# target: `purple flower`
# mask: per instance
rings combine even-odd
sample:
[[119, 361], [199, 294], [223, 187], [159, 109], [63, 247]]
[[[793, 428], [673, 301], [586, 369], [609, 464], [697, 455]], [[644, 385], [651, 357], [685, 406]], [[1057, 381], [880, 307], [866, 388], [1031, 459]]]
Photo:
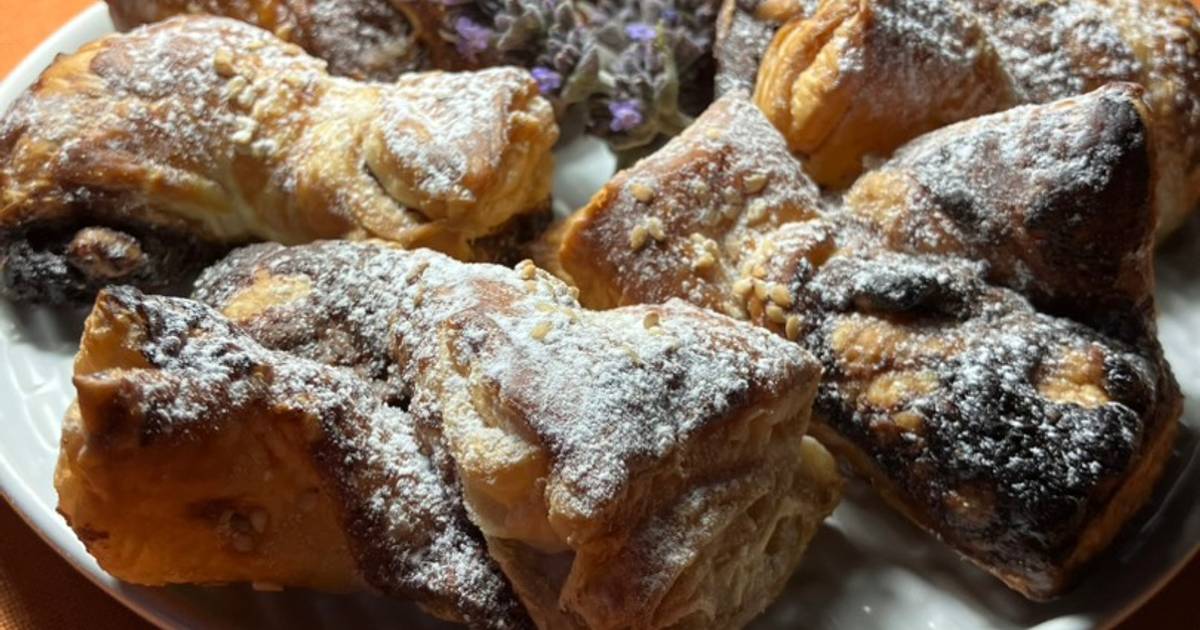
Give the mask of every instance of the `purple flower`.
[[610, 126], [611, 131], [619, 133], [632, 129], [642, 124], [644, 121], [640, 103], [636, 100], [629, 99], [623, 100], [613, 101], [609, 103], [609, 110], [612, 116], [612, 120]]
[[563, 82], [562, 76], [557, 72], [551, 69], [540, 66], [536, 66], [531, 71], [532, 76], [537, 83], [540, 91], [544, 96], [553, 93], [561, 87]]
[[631, 39], [638, 42], [650, 42], [656, 37], [656, 31], [654, 27], [645, 23], [639, 22], [634, 22], [627, 25], [625, 28], [626, 35]]
[[455, 30], [458, 36], [456, 47], [459, 53], [465, 57], [473, 60], [478, 54], [487, 50], [490, 44], [492, 31], [486, 27], [476, 23], [468, 17], [462, 16], [455, 21]]

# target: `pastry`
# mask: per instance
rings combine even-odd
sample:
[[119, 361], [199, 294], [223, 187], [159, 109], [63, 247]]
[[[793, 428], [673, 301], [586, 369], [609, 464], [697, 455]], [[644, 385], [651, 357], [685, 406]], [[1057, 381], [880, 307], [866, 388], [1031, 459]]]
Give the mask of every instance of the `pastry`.
[[687, 132], [631, 169], [621, 173], [563, 227], [558, 262], [592, 309], [680, 298], [750, 320], [806, 347], [821, 359], [826, 372], [814, 408], [814, 433], [873, 482], [889, 502], [969, 559], [1032, 599], [1061, 593], [1146, 500], [1167, 459], [1180, 412], [1180, 393], [1155, 337], [1151, 251], [1154, 227], [1155, 167], [1140, 87], [1116, 83], [1088, 94], [959, 123], [918, 139], [857, 182], [842, 199], [821, 196], [779, 134], [757, 108], [735, 96], [722, 98]]
[[527, 68], [537, 80], [543, 95], [554, 104], [565, 129], [581, 129], [606, 139], [615, 150], [633, 152], [679, 132], [712, 101], [714, 65], [712, 47], [718, 0], [645, 0], [614, 2], [607, 0], [455, 0], [202, 0], [107, 0], [117, 27], [126, 28], [182, 13], [201, 11], [252, 22], [328, 61], [332, 73], [391, 80], [416, 67], [460, 70], [512, 65]]
[[723, 0], [717, 20], [714, 53], [717, 65], [715, 82], [717, 94], [722, 95], [738, 92], [753, 93], [762, 58], [779, 28], [789, 21], [812, 15], [819, 4], [818, 0]]
[[101, 286], [122, 283], [160, 289], [234, 245], [257, 240], [299, 243], [321, 238], [381, 238], [409, 247], [432, 247], [464, 259], [505, 259], [514, 233], [548, 218], [553, 145], [558, 135], [551, 108], [526, 72], [507, 68], [460, 74], [412, 73], [389, 85], [328, 77], [323, 63], [261, 30], [224, 17], [184, 16], [94, 42], [72, 55], [60, 57], [0, 122], [0, 266], [4, 292], [12, 298], [53, 302], [89, 300]]
[[200, 13], [223, 16], [247, 22], [274, 33], [279, 38], [299, 46], [311, 55], [326, 61], [332, 74], [360, 79], [392, 81], [404, 73], [431, 68], [424, 49], [398, 4], [383, 0], [107, 0], [110, 15], [116, 28], [123, 31], [178, 15]]
[[[553, 628], [739, 627], [762, 610], [783, 586], [820, 521], [834, 508], [842, 484], [831, 456], [804, 432], [820, 369], [808, 354], [764, 331], [681, 302], [597, 312], [581, 309], [565, 285], [527, 263], [515, 269], [460, 263], [430, 251], [405, 251], [373, 243], [327, 242], [301, 246], [258, 245], [240, 250], [203, 274], [194, 301], [142, 296], [127, 288], [106, 291], [89, 321], [76, 371], [79, 413], [65, 434], [58, 478], [60, 508], [106, 569], [118, 577], [152, 583], [199, 580], [176, 570], [201, 562], [218, 564], [203, 580], [263, 580], [353, 589], [355, 576], [388, 593], [414, 597], [437, 613], [477, 624], [504, 599], [495, 579], [498, 566], [536, 624]], [[447, 550], [459, 586], [428, 579], [406, 560]], [[285, 553], [287, 537], [323, 533], [329, 552], [272, 560], [272, 549]], [[205, 520], [187, 506], [229, 496], [244, 497], [232, 510], [249, 517]], [[152, 529], [130, 515], [163, 514]], [[267, 471], [232, 465], [246, 459], [267, 466]], [[380, 511], [380, 492], [399, 507]], [[475, 552], [480, 535], [493, 562]]]
[[524, 614], [462, 508], [452, 471], [438, 441], [421, 431], [404, 410], [389, 407], [355, 374], [263, 349], [237, 327], [195, 301], [142, 295], [133, 288], [103, 289], [86, 327], [74, 378], [80, 395], [66, 419], [55, 486], [59, 492], [59, 510], [108, 574], [139, 584], [255, 582], [258, 588], [307, 587], [345, 592], [371, 586], [386, 594], [415, 599], [436, 615], [472, 624], [509, 628], [523, 625]]
[[808, 18], [793, 19], [779, 28], [758, 69], [755, 100], [787, 138], [792, 149], [805, 158], [808, 170], [820, 185], [839, 188], [848, 185], [873, 157], [884, 157], [921, 133], [958, 121], [1028, 103], [1042, 103], [1085, 93], [1111, 82], [1128, 81], [1144, 85], [1159, 175], [1156, 202], [1162, 236], [1179, 226], [1200, 201], [1200, 15], [1188, 0], [1058, 0], [1032, 3], [1013, 0], [961, 0], [950, 2], [919, 0], [839, 0], [822, 3]]
[[243, 331], [202, 304], [190, 300], [144, 295], [129, 286], [102, 290], [86, 326], [74, 378], [79, 397], [66, 418], [55, 481], [60, 511], [101, 566], [114, 577], [137, 584], [254, 582], [256, 588], [271, 590], [292, 586], [344, 592], [371, 587], [386, 595], [413, 599], [434, 615], [478, 627], [517, 628], [530, 624], [463, 508], [453, 470], [439, 439], [415, 423], [407, 411], [390, 406], [353, 373], [263, 348]]

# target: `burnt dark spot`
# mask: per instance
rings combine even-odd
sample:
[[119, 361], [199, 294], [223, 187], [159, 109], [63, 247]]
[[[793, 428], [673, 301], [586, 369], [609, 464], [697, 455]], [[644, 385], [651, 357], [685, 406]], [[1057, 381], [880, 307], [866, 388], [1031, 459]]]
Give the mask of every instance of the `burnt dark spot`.
[[846, 257], [833, 259], [821, 269], [812, 286], [822, 300], [824, 308], [840, 312], [851, 310], [878, 315], [904, 315], [917, 318], [961, 318], [968, 314], [968, 305], [981, 289], [979, 282], [971, 274], [976, 266], [887, 253], [874, 257]]
[[0, 232], [0, 293], [12, 300], [51, 304], [90, 302], [101, 288], [115, 284], [129, 284], [148, 291], [173, 292], [192, 275], [219, 256], [227, 247], [182, 232], [139, 225], [105, 224], [83, 221], [43, 224]]

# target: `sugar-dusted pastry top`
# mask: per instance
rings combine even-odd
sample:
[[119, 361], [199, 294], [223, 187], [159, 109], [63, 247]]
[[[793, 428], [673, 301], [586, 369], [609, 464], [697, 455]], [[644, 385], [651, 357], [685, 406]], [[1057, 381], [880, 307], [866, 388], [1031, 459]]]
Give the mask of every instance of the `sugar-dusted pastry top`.
[[919, 139], [857, 182], [843, 198], [818, 198], [785, 143], [756, 108], [735, 97], [722, 98], [682, 137], [618, 176], [567, 224], [559, 252], [560, 263], [592, 308], [682, 298], [751, 320], [813, 351], [826, 369], [815, 412], [818, 435], [851, 460], [909, 515], [971, 559], [1030, 597], [1047, 597], [1064, 589], [1079, 566], [1103, 547], [1149, 493], [1167, 455], [1180, 409], [1180, 394], [1154, 335], [1150, 248], [1154, 232], [1152, 160], [1138, 87], [1117, 84], [1079, 97], [963, 122]]
[[495, 257], [493, 239], [548, 208], [556, 127], [551, 109], [528, 74], [512, 68], [460, 74], [412, 74], [389, 86], [328, 76], [324, 63], [256, 28], [228, 19], [189, 15], [104, 38], [56, 61], [0, 122], [0, 238], [5, 290], [11, 296], [54, 301], [85, 299], [99, 287], [120, 281], [155, 287], [180, 278], [181, 268], [211, 259], [212, 251], [253, 240], [297, 243], [325, 237], [378, 237], [404, 245], [433, 247], [466, 259]]
[[582, 303], [598, 308], [641, 303], [660, 303], [674, 296], [734, 316], [743, 316], [743, 310], [729, 288], [740, 276], [742, 264], [763, 237], [782, 224], [817, 218], [822, 203], [818, 189], [804, 173], [802, 165], [781, 147], [780, 135], [747, 99], [725, 96], [679, 137], [630, 169], [619, 172], [586, 207], [568, 219], [567, 240], [560, 252], [560, 261], [581, 293]]
[[818, 0], [722, 0], [720, 12], [717, 19], [714, 53], [717, 64], [716, 81], [716, 91], [719, 96], [736, 92], [753, 93], [760, 64], [775, 34], [781, 26], [790, 20], [812, 15], [819, 4]]
[[712, 101], [714, 65], [712, 51], [718, 0], [660, 0], [650, 3], [583, 0], [255, 0], [107, 0], [117, 27], [125, 29], [175, 15], [200, 11], [251, 22], [329, 62], [333, 74], [390, 81], [413, 69], [463, 70], [508, 66], [524, 67], [536, 77], [543, 96], [551, 101], [567, 129], [580, 128], [607, 139], [616, 150], [637, 149], [679, 132]]
[[[353, 588], [359, 578], [388, 595], [415, 599], [434, 614], [480, 627], [509, 628], [528, 626], [528, 620], [463, 509], [453, 468], [436, 437], [422, 432], [406, 411], [387, 405], [353, 373], [262, 347], [244, 331], [208, 307], [191, 300], [144, 295], [133, 288], [121, 287], [103, 291], [88, 322], [75, 372], [79, 414], [68, 420], [57, 483], [61, 510], [77, 531], [90, 531], [89, 550], [113, 574], [141, 583], [239, 580], [330, 588]], [[314, 482], [281, 499], [272, 491], [274, 484], [287, 484], [295, 469], [315, 469]], [[330, 583], [319, 568], [341, 552], [359, 572]], [[322, 533], [312, 522], [328, 501], [337, 523]], [[246, 433], [266, 442], [266, 453], [254, 458], [254, 442]], [[184, 550], [172, 547], [178, 537], [195, 543]], [[290, 542], [307, 534], [313, 538], [304, 546]], [[221, 479], [222, 469], [233, 469], [232, 480]], [[332, 540], [346, 540], [348, 551], [334, 546]]]
[[1141, 99], [1142, 91], [1127, 85], [1105, 88], [1083, 97], [1060, 100], [1050, 106], [1019, 106], [1000, 114], [976, 118], [925, 135], [899, 149], [893, 158], [862, 176], [845, 196], [845, 206], [891, 249], [908, 253], [952, 255], [985, 262], [987, 280], [1023, 293], [1039, 309], [1081, 321], [1122, 339], [1152, 338], [1152, 238], [1156, 222], [1150, 203], [1156, 191], [1152, 141], [1143, 121], [1151, 118]]
[[116, 27], [123, 31], [181, 14], [202, 13], [227, 17], [247, 22], [271, 32], [281, 39], [296, 44], [312, 55], [327, 62], [331, 73], [352, 78], [390, 81], [405, 73], [429, 68], [428, 58], [401, 7], [389, 0], [107, 0], [109, 12]]
[[[400, 252], [385, 247], [332, 241], [293, 248], [265, 245], [241, 249], [202, 275], [194, 297], [221, 310], [265, 345], [329, 363], [355, 367], [360, 373], [388, 385], [388, 393], [410, 405], [415, 386], [440, 352], [435, 330], [449, 322], [463, 362], [480, 361], [488, 368], [483, 376], [525, 420], [531, 430], [555, 455], [564, 485], [564, 518], [578, 511], [580, 518], [596, 518], [628, 490], [631, 460], [659, 458], [695, 433], [741, 409], [784, 395], [800, 376], [814, 377], [802, 354], [761, 331], [679, 302], [596, 313], [582, 309], [563, 283], [528, 265], [515, 271], [495, 266], [456, 264], [428, 251]], [[674, 396], [657, 398], [657, 391], [674, 390]], [[472, 357], [473, 353], [487, 353], [486, 361]]]
[[[183, 474], [217, 496], [232, 490], [221, 474], [255, 444], [245, 436], [278, 432], [294, 468], [318, 470], [353, 559], [366, 582], [388, 593], [412, 597], [438, 615], [489, 626], [490, 610], [507, 610], [494, 568], [497, 564], [534, 620], [543, 627], [738, 627], [757, 615], [782, 588], [816, 528], [837, 502], [841, 481], [831, 456], [805, 433], [820, 369], [806, 352], [762, 329], [680, 302], [599, 312], [584, 310], [563, 283], [527, 263], [515, 269], [459, 262], [428, 250], [404, 251], [379, 242], [330, 241], [292, 247], [264, 244], [240, 249], [201, 276], [194, 301], [144, 297], [129, 289], [105, 291], [89, 323], [76, 373], [83, 429], [69, 432], [59, 469], [61, 508], [107, 570], [119, 577], [150, 583], [195, 581], [197, 574], [158, 572], [195, 563], [189, 551], [170, 547], [180, 529], [227, 554], [219, 534], [178, 516], [147, 534], [118, 515], [163, 510], [164, 495], [183, 497], [188, 486], [110, 490], [129, 468], [158, 480]], [[203, 572], [207, 580], [262, 580], [293, 584], [353, 583], [341, 572], [330, 577], [303, 563], [257, 564], [236, 559]], [[118, 424], [141, 436], [187, 435], [185, 442], [160, 445], [142, 438], [113, 451], [105, 427]], [[193, 468], [188, 448], [202, 449], [209, 467]], [[269, 476], [247, 492], [275, 497]], [[107, 548], [139, 548], [129, 565]], [[479, 558], [480, 533], [490, 558]], [[96, 351], [117, 344], [133, 351]]]
[[[1161, 172], [1156, 203], [1164, 234], [1181, 224], [1200, 200], [1200, 57], [1200, 15], [1189, 0], [1058, 0], [1034, 3], [1016, 1], [838, 0], [804, 12], [779, 28], [758, 69], [755, 100], [787, 138], [793, 150], [807, 159], [807, 168], [821, 186], [845, 187], [870, 163], [920, 134], [951, 123], [1027, 103], [1044, 103], [1090, 91], [1114, 81], [1143, 84], [1156, 151], [1155, 168]], [[757, 28], [775, 28], [766, 15], [756, 19]]]

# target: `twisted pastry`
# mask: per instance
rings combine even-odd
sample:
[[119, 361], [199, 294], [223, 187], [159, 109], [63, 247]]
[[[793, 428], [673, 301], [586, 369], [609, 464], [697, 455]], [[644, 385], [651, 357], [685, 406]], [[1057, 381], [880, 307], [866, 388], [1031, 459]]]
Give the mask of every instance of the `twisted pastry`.
[[548, 211], [556, 127], [550, 107], [526, 73], [510, 68], [458, 74], [410, 74], [390, 86], [328, 77], [322, 63], [260, 30], [229, 19], [194, 16], [176, 18], [125, 34], [106, 37], [56, 61], [0, 122], [0, 263], [4, 292], [12, 297], [55, 302], [88, 299], [102, 286], [123, 281], [147, 288], [166, 286], [232, 245], [257, 240], [297, 243], [329, 237], [378, 237], [409, 247], [431, 247], [467, 260], [504, 258], [522, 227], [542, 219]]
[[858, 175], [872, 156], [884, 156], [921, 133], [958, 121], [1024, 104], [1044, 103], [1088, 92], [1110, 82], [1131, 81], [1144, 86], [1159, 176], [1156, 203], [1163, 236], [1179, 226], [1200, 201], [1200, 16], [1188, 0], [1057, 0], [1033, 3], [1007, 0], [961, 0], [949, 3], [920, 0], [839, 0], [823, 3], [806, 18], [796, 17], [779, 28], [758, 69], [755, 100], [805, 162], [814, 179], [823, 186], [844, 187]]
[[351, 373], [262, 348], [233, 324], [201, 304], [189, 300], [147, 296], [128, 286], [102, 290], [87, 324], [74, 378], [80, 397], [66, 417], [56, 481], [60, 511], [104, 569], [122, 580], [142, 584], [255, 582], [259, 588], [277, 589], [285, 585], [336, 591], [360, 590], [368, 585], [387, 595], [414, 599], [432, 614], [478, 627], [519, 628], [530, 624], [463, 508], [452, 465], [439, 438], [417, 425], [406, 411], [384, 404], [366, 382]]
[[1066, 589], [1085, 563], [1102, 550], [1149, 495], [1169, 453], [1180, 410], [1180, 393], [1155, 337], [1151, 266], [1154, 184], [1142, 92], [1135, 85], [1115, 84], [1082, 96], [959, 123], [919, 139], [855, 184], [842, 201], [822, 199], [781, 136], [755, 106], [736, 97], [722, 98], [690, 129], [659, 152], [619, 175], [565, 226], [558, 254], [562, 270], [581, 287], [581, 302], [595, 308], [679, 298], [755, 322], [813, 351], [826, 370], [814, 410], [814, 434], [857, 467], [897, 509], [1029, 598], [1048, 598]]
[[317, 57], [329, 60], [333, 73], [391, 80], [416, 67], [458, 70], [513, 65], [530, 69], [544, 96], [554, 103], [566, 127], [584, 126], [588, 132], [606, 138], [618, 151], [633, 150], [682, 131], [711, 101], [713, 80], [712, 40], [718, 0], [472, 0], [448, 2], [437, 0], [235, 0], [107, 0], [117, 27], [126, 28], [182, 13], [201, 11], [251, 22], [301, 46]]
[[[368, 243], [329, 242], [289, 248], [265, 244], [240, 250], [204, 274], [195, 296], [219, 311], [188, 300], [147, 297], [125, 288], [103, 292], [87, 325], [77, 366], [78, 414], [68, 420], [58, 477], [61, 510], [104, 568], [117, 577], [142, 583], [249, 580], [352, 589], [358, 575], [385, 593], [413, 597], [437, 614], [483, 627], [518, 623], [503, 576], [538, 626], [558, 628], [740, 627], [764, 608], [783, 586], [820, 521], [834, 508], [841, 484], [833, 459], [804, 433], [820, 369], [809, 355], [769, 333], [681, 302], [597, 312], [582, 310], [564, 284], [528, 264], [513, 269], [463, 264], [429, 251], [406, 252]], [[315, 552], [292, 553], [312, 539], [321, 541]]]

